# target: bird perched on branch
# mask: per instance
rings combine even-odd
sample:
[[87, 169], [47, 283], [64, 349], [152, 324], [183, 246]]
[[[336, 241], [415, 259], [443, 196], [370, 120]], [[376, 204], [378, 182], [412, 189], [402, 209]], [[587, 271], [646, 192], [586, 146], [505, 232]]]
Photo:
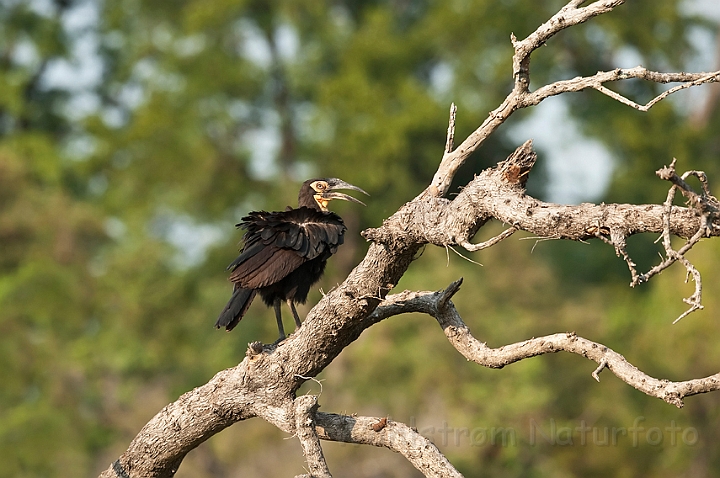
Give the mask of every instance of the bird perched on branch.
[[247, 311], [255, 295], [259, 293], [264, 303], [274, 308], [279, 332], [279, 341], [285, 338], [281, 314], [281, 301], [286, 301], [292, 311], [297, 328], [302, 325], [294, 303], [305, 303], [310, 287], [319, 280], [324, 271], [327, 260], [343, 242], [343, 236], [346, 229], [341, 217], [327, 209], [328, 203], [336, 198], [365, 205], [354, 197], [335, 191], [345, 189], [355, 190], [367, 195], [362, 189], [336, 178], [306, 180], [301, 187], [298, 198], [298, 208], [275, 212], [252, 212], [235, 226], [245, 229], [244, 244], [240, 254], [227, 268], [231, 273], [229, 278], [234, 284], [232, 296], [215, 323], [216, 328], [225, 327], [228, 332], [237, 325]]

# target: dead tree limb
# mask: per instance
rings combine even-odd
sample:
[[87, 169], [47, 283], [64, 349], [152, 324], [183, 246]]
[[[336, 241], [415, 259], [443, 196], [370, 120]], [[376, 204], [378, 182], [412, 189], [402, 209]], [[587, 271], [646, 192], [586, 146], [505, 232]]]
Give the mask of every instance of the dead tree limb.
[[295, 417], [296, 433], [303, 450], [303, 454], [306, 458], [309, 474], [304, 476], [310, 478], [332, 478], [323, 454], [316, 428], [317, 396], [305, 395], [295, 399]]
[[407, 425], [385, 418], [350, 416], [325, 413], [319, 412], [317, 416], [318, 435], [325, 440], [359, 444], [364, 444], [387, 448], [401, 454], [417, 469], [427, 477], [440, 478], [453, 478], [462, 476], [450, 463], [432, 442]]
[[432, 292], [414, 292], [408, 291], [388, 296], [372, 314], [378, 321], [404, 313], [415, 312], [425, 313], [435, 317], [451, 344], [468, 360], [489, 368], [500, 369], [508, 365], [530, 357], [563, 351], [580, 355], [597, 363], [599, 367], [592, 372], [593, 377], [599, 382], [599, 374], [605, 367], [623, 381], [649, 396], [659, 398], [679, 408], [683, 407], [683, 397], [720, 390], [720, 373], [703, 378], [679, 382], [657, 379], [649, 376], [628, 362], [623, 356], [604, 345], [582, 338], [573, 333], [560, 333], [531, 339], [495, 348], [491, 348], [474, 337], [449, 299], [460, 289], [462, 278], [443, 290]]
[[[641, 66], [628, 69], [617, 69], [606, 72], [601, 72], [589, 77], [580, 77], [555, 82], [539, 88], [533, 92], [529, 91], [530, 81], [530, 63], [532, 53], [542, 46], [556, 34], [567, 28], [584, 22], [598, 15], [611, 12], [615, 7], [623, 4], [625, 0], [598, 0], [585, 7], [579, 7], [586, 1], [572, 0], [561, 9], [558, 13], [523, 40], [519, 41], [511, 34], [511, 39], [515, 52], [513, 59], [513, 77], [515, 81], [514, 87], [499, 107], [491, 112], [486, 120], [453, 151], [444, 154], [440, 165], [429, 186], [423, 193], [438, 197], [446, 195], [457, 170], [474, 151], [502, 124], [517, 110], [538, 104], [546, 98], [569, 92], [576, 92], [591, 88], [596, 90], [638, 110], [646, 111], [659, 101], [680, 90], [693, 86], [720, 81], [720, 71], [697, 73], [665, 73], [650, 71]], [[640, 105], [606, 88], [605, 83], [629, 79], [641, 79], [657, 83], [666, 83], [677, 82], [683, 84], [665, 91], [645, 105]]]

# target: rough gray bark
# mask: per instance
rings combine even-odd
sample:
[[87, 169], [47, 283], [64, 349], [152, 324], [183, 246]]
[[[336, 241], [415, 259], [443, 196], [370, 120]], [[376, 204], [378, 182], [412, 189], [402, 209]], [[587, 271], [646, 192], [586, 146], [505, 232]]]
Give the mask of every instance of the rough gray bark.
[[[658, 173], [672, 184], [665, 205], [587, 204], [568, 206], [545, 203], [525, 194], [524, 186], [535, 162], [531, 141], [524, 144], [504, 162], [479, 174], [452, 200], [444, 198], [457, 169], [480, 144], [517, 109], [537, 104], [546, 97], [591, 87], [642, 111], [668, 95], [667, 91], [646, 105], [637, 105], [604, 88], [604, 82], [638, 77], [659, 82], [682, 81], [677, 89], [720, 80], [720, 72], [691, 74], [650, 72], [641, 67], [599, 73], [591, 77], [560, 81], [529, 92], [530, 54], [557, 32], [620, 6], [623, 0], [597, 1], [581, 9], [582, 0], [573, 0], [522, 42], [513, 38], [515, 87], [505, 100], [457, 149], [453, 149], [455, 115], [453, 106], [445, 153], [437, 172], [427, 189], [388, 218], [381, 227], [362, 233], [371, 243], [366, 256], [342, 284], [330, 292], [311, 310], [301, 328], [279, 345], [250, 344], [246, 358], [235, 367], [220, 372], [206, 384], [188, 392], [164, 408], [144, 426], [123, 454], [100, 477], [172, 477], [187, 453], [210, 437], [236, 422], [258, 417], [299, 438], [308, 463], [306, 476], [330, 476], [318, 439], [382, 446], [402, 454], [426, 476], [461, 476], [433, 444], [406, 425], [382, 418], [354, 417], [316, 412], [316, 397], [295, 397], [297, 390], [306, 380], [317, 375], [367, 328], [388, 317], [412, 311], [434, 315], [451, 344], [469, 360], [494, 369], [532, 356], [561, 351], [576, 353], [598, 363], [594, 378], [605, 368], [638, 390], [680, 407], [684, 397], [720, 389], [720, 374], [679, 383], [650, 378], [607, 347], [568, 333], [555, 334], [493, 349], [473, 337], [449, 299], [459, 289], [460, 281], [439, 292], [408, 292], [387, 296], [424, 244], [475, 250], [492, 245], [522, 229], [538, 236], [574, 240], [598, 239], [608, 243], [628, 264], [635, 284], [646, 280], [675, 262], [681, 262], [691, 273], [694, 269], [683, 255], [702, 237], [720, 236], [719, 204], [705, 186], [702, 192], [692, 191], [675, 172], [674, 164]], [[655, 269], [639, 275], [625, 249], [625, 238], [645, 231], [688, 238], [687, 245], [676, 251], [666, 245], [667, 259]], [[509, 225], [509, 230], [484, 244], [471, 244], [471, 239], [491, 218]], [[691, 207], [671, 206], [672, 195], [678, 189], [691, 200]], [[698, 289], [687, 302], [697, 309], [700, 299], [700, 278], [693, 273]]]
[[295, 407], [296, 433], [303, 449], [303, 454], [306, 458], [309, 474], [303, 476], [321, 478], [332, 478], [324, 457], [318, 434], [315, 427], [317, 418], [317, 396], [306, 395], [297, 398], [295, 401]]

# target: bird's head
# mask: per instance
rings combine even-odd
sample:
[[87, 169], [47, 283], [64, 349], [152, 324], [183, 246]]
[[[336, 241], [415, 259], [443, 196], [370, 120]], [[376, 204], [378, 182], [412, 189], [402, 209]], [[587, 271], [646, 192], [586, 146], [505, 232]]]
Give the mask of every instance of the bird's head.
[[336, 178], [324, 178], [322, 179], [311, 179], [305, 182], [300, 190], [299, 199], [299, 205], [327, 211], [327, 206], [330, 201], [335, 199], [339, 199], [365, 205], [362, 201], [343, 193], [335, 192], [338, 190], [355, 190], [369, 196], [367, 192], [358, 187]]

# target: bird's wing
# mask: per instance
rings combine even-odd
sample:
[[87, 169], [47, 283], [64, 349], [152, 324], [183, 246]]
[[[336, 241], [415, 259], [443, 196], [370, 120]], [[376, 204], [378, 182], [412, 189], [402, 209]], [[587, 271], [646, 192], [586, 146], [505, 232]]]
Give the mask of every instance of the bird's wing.
[[228, 268], [232, 270], [230, 280], [244, 288], [255, 289], [271, 285], [281, 280], [305, 262], [321, 256], [328, 257], [335, 252], [338, 246], [342, 244], [345, 227], [340, 217], [333, 213], [322, 212], [304, 207], [286, 211], [269, 213], [265, 212], [254, 212], [243, 218], [243, 222], [237, 225], [247, 230], [244, 237], [245, 245], [240, 255]]
[[240, 287], [248, 289], [256, 289], [271, 285], [283, 279], [294, 270], [298, 268], [306, 260], [291, 250], [283, 249], [273, 246], [266, 246], [259, 252], [238, 266], [232, 273], [230, 277], [231, 281], [240, 285]]

